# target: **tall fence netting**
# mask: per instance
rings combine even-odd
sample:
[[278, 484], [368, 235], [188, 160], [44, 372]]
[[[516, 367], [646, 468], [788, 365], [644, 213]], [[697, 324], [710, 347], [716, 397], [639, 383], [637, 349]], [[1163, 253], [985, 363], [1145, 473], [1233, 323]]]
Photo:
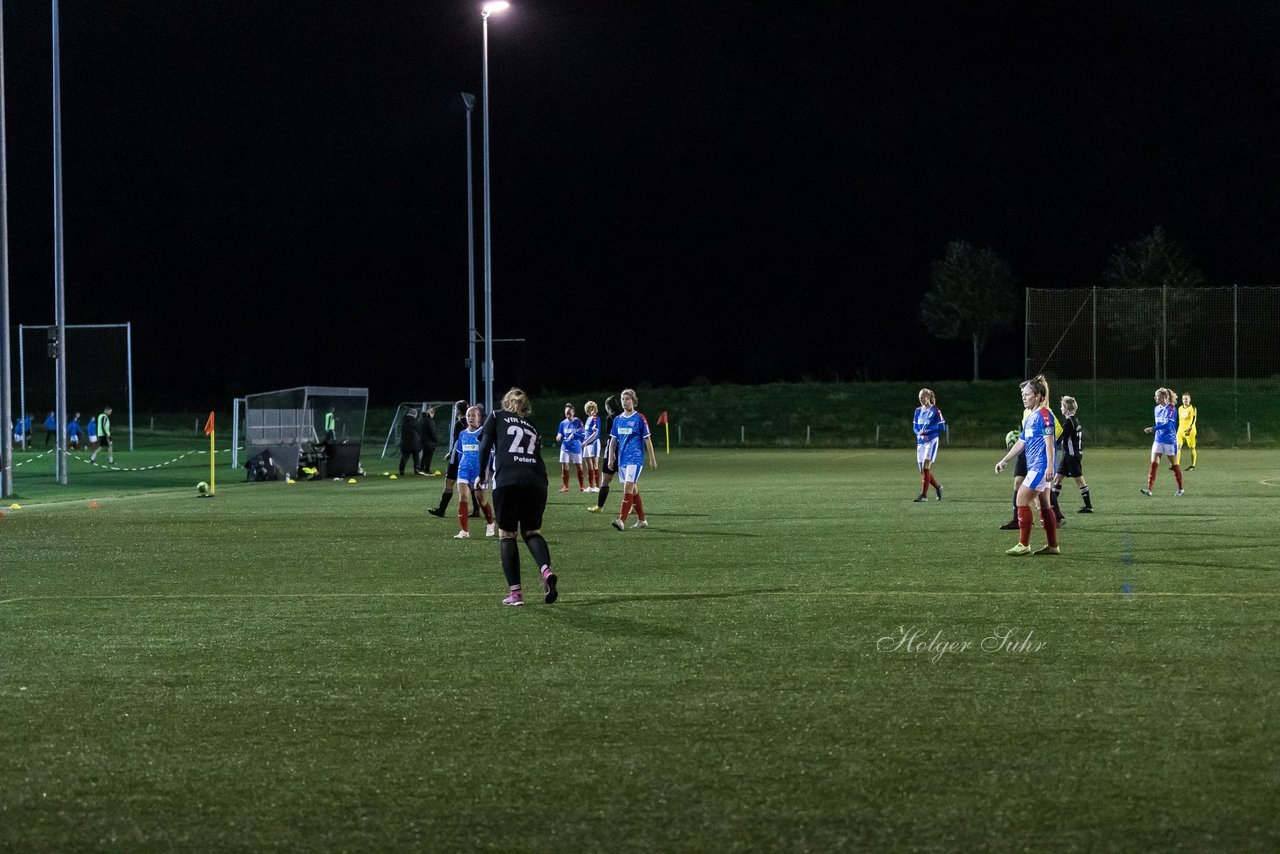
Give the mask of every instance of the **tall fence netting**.
[[1199, 411], [1198, 432], [1202, 442], [1235, 446], [1250, 444], [1257, 433], [1274, 433], [1277, 425], [1260, 423], [1253, 413], [1270, 410], [1269, 402], [1280, 392], [1280, 337], [1275, 333], [1280, 316], [1280, 287], [1220, 287], [1129, 289], [1092, 288], [1065, 290], [1026, 289], [1025, 368], [1028, 377], [1042, 371], [1056, 381], [1054, 389], [1072, 387], [1084, 413], [1106, 423], [1132, 411], [1135, 417], [1151, 411], [1155, 387], [1171, 387], [1179, 396], [1188, 392]]

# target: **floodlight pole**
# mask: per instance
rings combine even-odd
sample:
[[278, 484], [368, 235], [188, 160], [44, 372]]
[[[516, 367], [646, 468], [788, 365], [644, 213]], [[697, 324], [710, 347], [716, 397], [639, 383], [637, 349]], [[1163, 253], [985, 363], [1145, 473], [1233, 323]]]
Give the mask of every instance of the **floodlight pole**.
[[9, 298], [7, 208], [7, 153], [5, 115], [3, 0], [0, 0], [0, 386], [4, 392], [0, 396], [0, 429], [4, 433], [0, 442], [0, 497], [8, 498], [13, 496], [13, 474], [12, 383]]
[[55, 321], [57, 328], [56, 352], [55, 429], [55, 444], [57, 483], [67, 485], [66, 427], [67, 423], [66, 392], [66, 331], [62, 188], [60, 58], [58, 0], [52, 0], [53, 118], [54, 170], [55, 306]]
[[482, 121], [483, 149], [482, 153], [483, 171], [483, 240], [484, 244], [485, 376], [486, 389], [485, 410], [487, 414], [494, 411], [493, 369], [492, 290], [489, 130], [489, 89], [487, 28], [489, 16], [508, 7], [509, 3], [498, 0], [498, 2], [487, 2], [482, 7]]
[[469, 403], [475, 403], [477, 399], [476, 328], [474, 240], [473, 188], [472, 159], [473, 142], [471, 116], [474, 110], [475, 98], [473, 94], [463, 92], [461, 95], [466, 112], [466, 157], [468, 246], [468, 267], [469, 355], [468, 359], [469, 373]]

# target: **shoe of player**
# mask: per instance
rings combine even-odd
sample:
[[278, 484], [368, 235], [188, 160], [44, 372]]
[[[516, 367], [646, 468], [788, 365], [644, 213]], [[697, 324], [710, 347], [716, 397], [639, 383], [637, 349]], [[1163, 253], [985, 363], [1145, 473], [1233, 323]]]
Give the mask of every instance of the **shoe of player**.
[[541, 571], [542, 575], [542, 586], [545, 597], [546, 604], [552, 604], [558, 599], [557, 582], [557, 576], [550, 569], [550, 567], [543, 567]]
[[1185, 494], [1185, 490], [1181, 488], [1180, 488], [1174, 493], [1174, 497], [1179, 497], [1184, 495]]
[[1081, 513], [1093, 513], [1093, 509], [1090, 507], [1082, 507], [1076, 512]]
[[470, 538], [469, 532], [465, 530], [461, 530], [453, 537], [456, 539], [466, 539]]
[[1152, 497], [1153, 494], [1151, 490], [1144, 488], [1140, 488], [1140, 493], [1145, 496]]
[[1065, 517], [1060, 517], [1056, 519], [1056, 526], [1061, 527], [1065, 525], [1066, 521]]
[[588, 505], [587, 511], [593, 513], [600, 513], [603, 509], [597, 505]]
[[614, 528], [620, 531], [625, 531], [625, 524], [622, 519], [618, 518], [619, 519], [614, 519], [611, 523]]
[[998, 528], [1001, 530], [1018, 530], [1020, 526], [1018, 520], [1014, 519], [1006, 523]]
[[444, 511], [438, 508], [428, 508], [427, 512], [431, 515], [440, 518], [444, 517]]
[[1005, 554], [1012, 556], [1022, 556], [1032, 554], [1032, 549], [1028, 546], [1019, 543], [1011, 548], [1006, 550]]
[[919, 495], [913, 499], [913, 503], [926, 502], [927, 500], [927, 495]]
[[1189, 471], [1195, 470], [1196, 466], [1194, 465], [1193, 465], [1189, 467], [1188, 470]]
[[635, 528], [648, 528], [649, 526], [646, 520], [638, 520], [630, 527]]
[[570, 488], [566, 486], [562, 486], [559, 492], [564, 493], [568, 493]]
[[504, 606], [523, 606], [524, 602], [523, 600], [522, 591], [518, 590], [514, 591], [510, 591], [509, 595], [501, 601]]
[[488, 523], [486, 526], [486, 537], [491, 537], [495, 536], [496, 532], [496, 523]]
[[1054, 546], [1046, 545], [1035, 550], [1033, 554], [1036, 556], [1047, 555], [1057, 555], [1061, 554], [1059, 546]]

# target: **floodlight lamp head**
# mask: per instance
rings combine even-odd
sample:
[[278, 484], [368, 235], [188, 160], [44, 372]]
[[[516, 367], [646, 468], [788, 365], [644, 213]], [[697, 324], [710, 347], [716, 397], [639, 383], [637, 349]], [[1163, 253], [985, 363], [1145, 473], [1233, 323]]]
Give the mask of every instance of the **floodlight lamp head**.
[[469, 113], [474, 110], [475, 96], [470, 93], [462, 92], [461, 97], [465, 108]]
[[493, 13], [500, 12], [509, 8], [510, 4], [507, 0], [490, 0], [481, 6], [482, 16], [486, 18]]

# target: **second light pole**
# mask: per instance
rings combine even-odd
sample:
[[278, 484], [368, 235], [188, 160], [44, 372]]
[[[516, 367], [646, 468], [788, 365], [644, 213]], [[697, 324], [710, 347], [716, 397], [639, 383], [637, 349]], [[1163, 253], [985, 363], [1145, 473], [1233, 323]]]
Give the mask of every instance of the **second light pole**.
[[482, 127], [483, 199], [484, 306], [485, 320], [484, 342], [485, 346], [485, 406], [486, 414], [494, 412], [493, 360], [491, 230], [489, 144], [489, 99], [487, 25], [491, 14], [507, 9], [510, 4], [505, 0], [492, 0], [483, 4], [481, 11], [482, 17]]

